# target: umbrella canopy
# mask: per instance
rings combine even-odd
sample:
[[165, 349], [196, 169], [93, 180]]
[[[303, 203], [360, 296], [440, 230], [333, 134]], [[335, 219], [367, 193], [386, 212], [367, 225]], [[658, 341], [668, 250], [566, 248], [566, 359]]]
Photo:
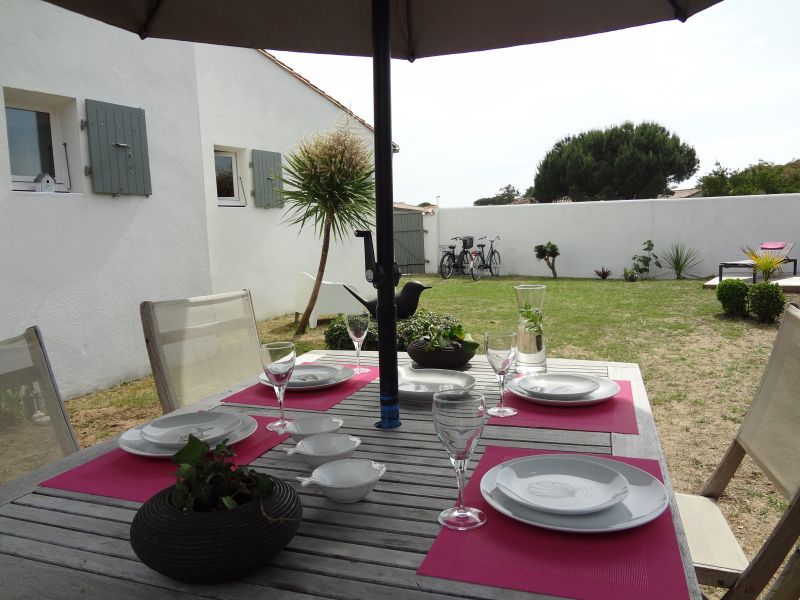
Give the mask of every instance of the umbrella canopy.
[[[372, 0], [238, 0], [223, 2], [216, 0], [48, 0], [55, 4], [143, 36], [256, 48], [340, 55], [373, 56]], [[683, 21], [721, 0], [388, 0], [390, 19], [391, 57], [410, 60], [427, 57], [508, 47], [582, 36], [675, 19]]]
[[417, 58], [501, 48], [582, 36], [675, 19], [682, 21], [720, 0], [228, 0], [46, 0], [51, 3], [135, 33], [144, 38], [151, 37], [265, 49], [373, 57], [377, 259], [366, 275], [378, 288], [378, 315], [381, 419], [375, 426], [387, 429], [399, 427], [396, 319], [393, 270], [392, 159], [390, 89], [390, 57], [413, 61]]

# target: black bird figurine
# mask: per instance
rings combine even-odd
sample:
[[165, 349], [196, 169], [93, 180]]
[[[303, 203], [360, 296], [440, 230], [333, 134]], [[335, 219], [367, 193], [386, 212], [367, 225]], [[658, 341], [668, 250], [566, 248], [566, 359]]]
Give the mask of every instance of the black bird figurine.
[[[395, 299], [398, 319], [404, 319], [414, 315], [418, 307], [420, 295], [424, 290], [432, 288], [418, 281], [414, 280], [406, 283], [398, 294], [396, 294]], [[362, 298], [349, 287], [345, 285], [345, 289], [359, 302], [364, 305], [372, 317], [376, 318], [377, 299], [368, 301]]]

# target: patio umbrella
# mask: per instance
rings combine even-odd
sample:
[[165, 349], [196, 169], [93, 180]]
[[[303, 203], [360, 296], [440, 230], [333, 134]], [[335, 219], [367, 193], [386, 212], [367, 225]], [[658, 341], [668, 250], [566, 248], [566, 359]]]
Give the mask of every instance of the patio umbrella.
[[374, 90], [377, 266], [372, 274], [378, 288], [378, 313], [381, 419], [377, 425], [387, 429], [399, 426], [395, 305], [394, 307], [390, 79], [390, 57], [413, 61], [418, 58], [515, 46], [582, 36], [675, 19], [682, 21], [722, 0], [231, 0], [223, 3], [218, 0], [46, 0], [51, 3], [142, 36], [265, 49], [373, 57]]

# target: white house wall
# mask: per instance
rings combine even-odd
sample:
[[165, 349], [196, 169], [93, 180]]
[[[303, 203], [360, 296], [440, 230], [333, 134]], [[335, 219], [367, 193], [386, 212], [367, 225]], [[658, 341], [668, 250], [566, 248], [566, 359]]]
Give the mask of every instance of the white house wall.
[[[138, 37], [43, 2], [24, 0], [0, 0], [0, 86], [67, 97], [67, 109], [61, 126], [71, 152], [70, 169], [73, 188], [83, 192], [71, 194], [12, 192], [4, 106], [0, 113], [0, 238], [3, 250], [0, 266], [0, 340], [19, 334], [34, 323], [41, 327], [59, 386], [65, 396], [103, 387], [150, 372], [137, 308], [141, 300], [199, 295], [211, 292], [202, 165], [206, 157], [201, 151], [193, 45], [153, 39], [142, 42]], [[96, 195], [82, 169], [90, 163], [86, 134], [79, 129], [87, 98], [145, 109], [152, 185], [151, 197]]]
[[[345, 122], [346, 114], [333, 103], [255, 50], [197, 44], [195, 49], [202, 138], [202, 158], [205, 176], [205, 191], [212, 286], [215, 293], [249, 288], [253, 296], [255, 309], [259, 319], [295, 311], [295, 284], [298, 271], [316, 274], [322, 241], [308, 225], [302, 231], [283, 222], [285, 210], [256, 208], [250, 195], [253, 180], [248, 165], [251, 149], [279, 152], [285, 156], [295, 149], [299, 140], [324, 130], [329, 130]], [[218, 206], [215, 187], [214, 146], [239, 151], [239, 174], [243, 179], [248, 205], [244, 207]], [[361, 240], [352, 237], [340, 243], [332, 243], [325, 273], [325, 280], [350, 282], [367, 292], [363, 271], [363, 246]], [[351, 120], [351, 126], [372, 144], [372, 132], [358, 121]]]
[[[559, 277], [594, 277], [594, 270], [604, 266], [613, 270], [614, 277], [621, 278], [624, 267], [631, 267], [634, 254], [641, 254], [643, 241], [650, 239], [655, 243], [655, 254], [661, 254], [673, 244], [682, 242], [697, 250], [702, 261], [693, 271], [699, 275], [715, 275], [719, 262], [743, 259], [741, 248], [745, 245], [755, 246], [763, 241], [785, 241], [800, 242], [800, 193], [783, 195], [592, 202], [440, 209], [436, 217], [426, 217], [426, 256], [430, 258], [426, 272], [436, 272], [438, 265], [434, 252], [441, 254], [438, 246], [448, 244], [451, 237], [467, 235], [480, 236], [502, 236], [498, 246], [502, 259], [503, 274], [551, 276], [544, 261], [536, 261], [533, 251], [535, 245], [551, 241], [557, 244], [561, 253], [555, 262]], [[653, 268], [650, 273], [658, 277], [673, 277], [671, 270]]]

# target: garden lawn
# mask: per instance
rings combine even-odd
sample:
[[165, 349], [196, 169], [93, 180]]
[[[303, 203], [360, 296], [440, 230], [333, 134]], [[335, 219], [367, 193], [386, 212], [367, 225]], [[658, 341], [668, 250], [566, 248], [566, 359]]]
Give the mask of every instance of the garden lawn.
[[[741, 422], [763, 373], [778, 325], [761, 325], [752, 321], [724, 318], [713, 291], [703, 290], [701, 281], [641, 281], [633, 283], [617, 280], [489, 277], [477, 282], [460, 276], [446, 281], [437, 276], [416, 277], [434, 287], [422, 294], [420, 306], [438, 312], [454, 313], [478, 342], [487, 329], [514, 330], [517, 316], [513, 286], [522, 283], [544, 283], [547, 287], [544, 304], [544, 329], [549, 357], [637, 362], [640, 366], [676, 490], [696, 493], [716, 465]], [[68, 401], [67, 406], [82, 445], [86, 446], [161, 414], [151, 377]], [[748, 556], [752, 556], [786, 505], [782, 497], [748, 460], [720, 502]], [[293, 315], [261, 322], [258, 327], [264, 342], [290, 338], [294, 329]], [[327, 321], [321, 318], [319, 328], [295, 340], [300, 353], [325, 346], [323, 334]], [[800, 300], [797, 295], [790, 295], [791, 302]]]

